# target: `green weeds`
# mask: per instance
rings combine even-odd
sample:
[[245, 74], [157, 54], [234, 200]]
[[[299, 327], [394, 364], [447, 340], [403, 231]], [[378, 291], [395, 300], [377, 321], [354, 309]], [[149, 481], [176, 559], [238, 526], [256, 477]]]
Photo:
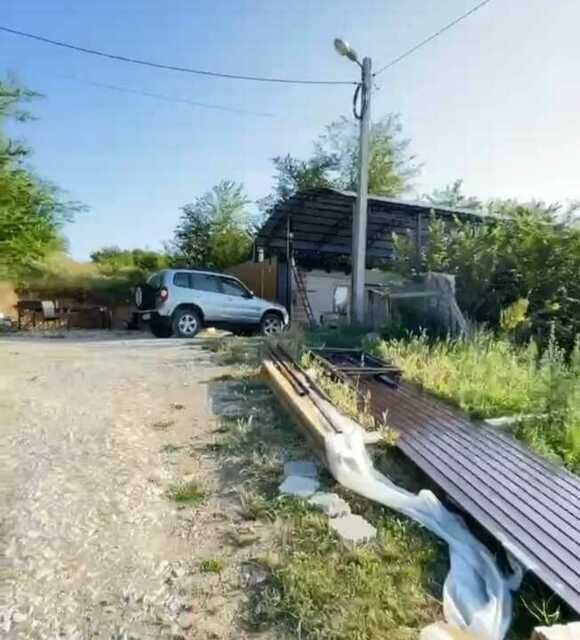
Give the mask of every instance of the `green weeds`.
[[534, 344], [523, 347], [481, 331], [469, 340], [446, 340], [430, 343], [425, 336], [377, 342], [372, 346], [375, 353], [384, 358], [389, 358], [402, 368], [406, 378], [420, 385], [441, 398], [460, 407], [475, 417], [488, 418], [510, 415], [531, 415], [535, 418], [521, 421], [516, 426], [514, 435], [528, 444], [539, 453], [563, 463], [572, 470], [580, 471], [580, 349], [578, 345], [569, 357], [552, 342], [540, 357]]
[[201, 561], [199, 565], [200, 571], [203, 573], [210, 573], [219, 574], [223, 572], [226, 565], [225, 561], [219, 558], [208, 558]]
[[386, 637], [398, 640], [416, 638], [421, 628], [441, 616], [440, 584], [445, 572], [438, 546], [429, 536], [410, 523], [392, 516], [386, 517], [376, 523], [379, 533], [376, 543], [348, 550], [329, 531], [327, 519], [314, 512], [290, 519], [286, 536], [287, 544], [283, 558], [271, 567], [272, 581], [264, 590], [255, 594], [251, 602], [249, 621], [257, 630], [272, 626], [281, 627], [302, 637], [324, 640], [378, 640]]
[[204, 501], [206, 497], [206, 493], [205, 492], [197, 481], [193, 480], [190, 481], [175, 483], [168, 487], [165, 494], [167, 498], [181, 504], [198, 504]]

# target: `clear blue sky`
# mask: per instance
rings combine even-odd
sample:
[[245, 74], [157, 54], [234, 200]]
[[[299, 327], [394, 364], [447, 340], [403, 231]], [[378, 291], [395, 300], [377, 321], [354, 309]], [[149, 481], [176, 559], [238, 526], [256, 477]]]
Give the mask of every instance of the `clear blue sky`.
[[[352, 88], [266, 85], [185, 75], [96, 58], [0, 33], [0, 71], [13, 73], [29, 87], [46, 96], [32, 106], [37, 120], [17, 129], [35, 150], [33, 164], [39, 174], [53, 180], [90, 209], [65, 229], [74, 258], [86, 259], [91, 251], [105, 245], [158, 248], [172, 234], [181, 206], [226, 177], [244, 182], [252, 199], [266, 196], [271, 186], [271, 157], [282, 153], [308, 156], [313, 140], [327, 123], [350, 111]], [[425, 164], [416, 188], [419, 194], [463, 177], [466, 193], [485, 196], [562, 200], [580, 197], [580, 37], [580, 2], [576, 0], [494, 0], [472, 16], [380, 77], [373, 105], [373, 117], [399, 111], [413, 151]], [[101, 0], [94, 2], [71, 0], [1, 0], [0, 24], [85, 46], [157, 61], [242, 74], [334, 79], [357, 79], [357, 67], [335, 54], [331, 42], [337, 35], [349, 40], [362, 55], [370, 55], [377, 67], [473, 6], [476, 0]], [[89, 83], [111, 84], [274, 116], [242, 115], [111, 91]]]

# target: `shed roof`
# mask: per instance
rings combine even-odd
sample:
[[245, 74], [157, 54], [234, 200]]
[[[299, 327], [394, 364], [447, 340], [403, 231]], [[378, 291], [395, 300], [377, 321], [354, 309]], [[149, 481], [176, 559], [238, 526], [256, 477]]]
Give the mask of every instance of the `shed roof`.
[[[350, 254], [352, 243], [352, 217], [357, 193], [329, 188], [319, 188], [297, 193], [286, 201], [275, 206], [256, 237], [259, 245], [271, 248], [284, 248], [286, 244], [287, 222], [289, 218], [295, 251], [341, 254]], [[485, 215], [468, 210], [434, 206], [430, 203], [416, 202], [368, 194], [367, 252], [368, 257], [390, 257], [392, 250], [392, 233], [406, 233], [411, 232], [425, 234], [428, 225], [427, 220], [430, 215], [450, 220], [457, 218], [481, 223]]]

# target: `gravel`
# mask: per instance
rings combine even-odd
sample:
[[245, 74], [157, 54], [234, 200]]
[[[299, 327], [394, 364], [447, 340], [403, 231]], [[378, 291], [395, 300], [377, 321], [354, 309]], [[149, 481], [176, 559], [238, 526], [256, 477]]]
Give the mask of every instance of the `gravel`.
[[[206, 380], [219, 371], [209, 363], [207, 354], [185, 341], [139, 339], [75, 340], [73, 332], [60, 341], [12, 337], [0, 339], [0, 410], [2, 429], [0, 473], [0, 536], [5, 556], [1, 565], [0, 636], [11, 639], [160, 638], [176, 637], [176, 628], [183, 637], [216, 637], [218, 621], [210, 624], [206, 634], [196, 635], [192, 608], [195, 565], [191, 549], [208, 543], [196, 527], [204, 518], [190, 511], [190, 525], [163, 492], [169, 483], [188, 474], [202, 474], [209, 485], [218, 472], [203, 455], [194, 461], [189, 452], [196, 434], [212, 430]], [[163, 453], [161, 448], [169, 443], [184, 448], [177, 454]], [[164, 422], [168, 429], [154, 428]]]

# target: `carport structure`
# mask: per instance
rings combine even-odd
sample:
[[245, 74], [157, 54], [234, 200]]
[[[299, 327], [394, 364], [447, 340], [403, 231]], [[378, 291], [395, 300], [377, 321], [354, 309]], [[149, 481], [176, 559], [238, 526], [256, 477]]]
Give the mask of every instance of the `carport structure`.
[[[298, 193], [285, 201], [274, 206], [256, 239], [256, 245], [266, 252], [277, 253], [287, 256], [292, 254], [321, 255], [327, 254], [350, 256], [352, 249], [352, 224], [356, 193], [328, 188], [319, 188]], [[478, 224], [484, 221], [485, 216], [472, 211], [436, 206], [429, 203], [413, 202], [368, 194], [367, 256], [369, 260], [389, 261], [393, 254], [393, 234], [407, 235], [413, 239], [418, 254], [427, 242], [430, 218], [438, 218], [450, 223], [455, 220], [468, 221]]]

